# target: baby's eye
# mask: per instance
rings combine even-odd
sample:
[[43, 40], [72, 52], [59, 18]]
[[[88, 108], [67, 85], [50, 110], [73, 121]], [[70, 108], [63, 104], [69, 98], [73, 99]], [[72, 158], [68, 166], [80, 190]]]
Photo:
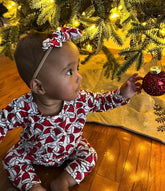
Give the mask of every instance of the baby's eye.
[[72, 70], [71, 69], [67, 71], [67, 75], [72, 75]]

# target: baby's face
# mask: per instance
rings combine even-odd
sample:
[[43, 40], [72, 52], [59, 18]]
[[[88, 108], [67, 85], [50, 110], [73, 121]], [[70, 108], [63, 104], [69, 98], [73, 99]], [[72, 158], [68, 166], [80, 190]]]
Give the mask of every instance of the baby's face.
[[42, 83], [44, 87], [46, 92], [46, 97], [47, 95], [50, 99], [61, 100], [73, 100], [77, 97], [79, 93], [80, 85], [82, 78], [80, 74], [78, 69], [79, 65], [79, 52], [76, 46], [70, 41], [66, 41], [68, 42], [63, 43], [63, 47], [53, 49], [50, 54], [47, 58], [38, 76], [38, 79], [43, 82]]

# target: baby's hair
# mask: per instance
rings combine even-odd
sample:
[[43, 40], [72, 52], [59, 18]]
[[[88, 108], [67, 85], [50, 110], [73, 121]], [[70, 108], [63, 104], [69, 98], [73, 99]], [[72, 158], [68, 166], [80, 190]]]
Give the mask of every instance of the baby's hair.
[[14, 55], [17, 67], [19, 74], [23, 80], [27, 85], [29, 87], [31, 79], [32, 79], [33, 75], [41, 60], [45, 53], [42, 48], [42, 43], [47, 37], [48, 39], [48, 34], [44, 33], [34, 32], [32, 32], [19, 40], [21, 41], [19, 41], [16, 49]]

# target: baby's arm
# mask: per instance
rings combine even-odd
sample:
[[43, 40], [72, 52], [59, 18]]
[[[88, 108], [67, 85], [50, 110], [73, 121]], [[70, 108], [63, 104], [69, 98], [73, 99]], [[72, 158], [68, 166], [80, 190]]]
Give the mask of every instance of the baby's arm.
[[137, 82], [138, 80], [142, 80], [143, 78], [138, 76], [137, 74], [134, 74], [122, 85], [120, 89], [117, 89], [113, 91], [109, 91], [102, 93], [96, 93], [84, 91], [83, 90], [80, 99], [77, 100], [79, 101], [85, 102], [87, 103], [86, 107], [86, 111], [91, 112], [101, 112], [110, 110], [123, 105], [127, 104], [129, 99], [137, 92], [138, 93], [142, 92], [141, 91], [141, 83]]
[[18, 114], [16, 114], [15, 109], [14, 110], [15, 106], [14, 101], [11, 103], [5, 108], [0, 111], [0, 143], [5, 136], [6, 136], [7, 132], [17, 127], [23, 126], [22, 125], [21, 116], [18, 116]]

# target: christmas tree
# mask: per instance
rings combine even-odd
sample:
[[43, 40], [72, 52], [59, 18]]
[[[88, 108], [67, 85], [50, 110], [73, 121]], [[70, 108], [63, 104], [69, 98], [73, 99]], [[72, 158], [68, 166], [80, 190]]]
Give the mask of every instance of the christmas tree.
[[[0, 1], [7, 10], [8, 11], [2, 15], [9, 21], [4, 26], [0, 28], [0, 55], [4, 54], [12, 59], [13, 59], [13, 51], [20, 37], [32, 30], [36, 30], [42, 32], [51, 32], [62, 26], [79, 27], [83, 32], [83, 37], [75, 41], [80, 49], [80, 53], [86, 55], [85, 59], [82, 64], [86, 63], [91, 57], [96, 55], [102, 50], [105, 54], [107, 59], [104, 65], [106, 77], [110, 77], [112, 78], [119, 77], [124, 73], [135, 63], [136, 69], [138, 70], [143, 66], [144, 53], [149, 53], [157, 60], [161, 60], [163, 50], [165, 46], [165, 4], [163, 0], [85, 0], [11, 0], [0, 0]], [[123, 63], [118, 63], [110, 49], [105, 46], [105, 41], [109, 41], [110, 37], [113, 41], [121, 47], [125, 41], [130, 41], [130, 46], [120, 51], [119, 55], [125, 58]], [[123, 33], [124, 39], [119, 35], [119, 31]]]

